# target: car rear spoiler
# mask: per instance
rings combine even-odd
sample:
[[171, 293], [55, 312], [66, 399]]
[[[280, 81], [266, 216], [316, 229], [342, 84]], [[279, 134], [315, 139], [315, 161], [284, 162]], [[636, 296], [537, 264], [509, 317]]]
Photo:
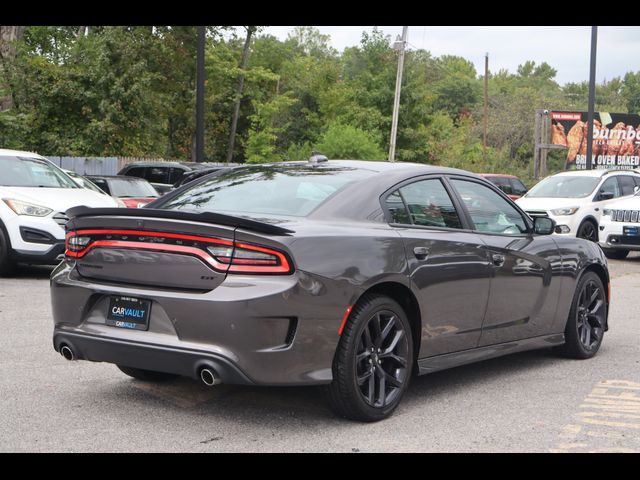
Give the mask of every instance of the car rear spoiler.
[[91, 208], [84, 206], [78, 206], [67, 210], [66, 213], [70, 221], [76, 218], [94, 216], [113, 216], [143, 218], [159, 218], [190, 221], [222, 225], [241, 228], [267, 234], [282, 235], [287, 235], [295, 232], [294, 231], [268, 223], [245, 218], [210, 212], [204, 212], [198, 213], [175, 210], [167, 210], [147, 208], [134, 209], [126, 208]]

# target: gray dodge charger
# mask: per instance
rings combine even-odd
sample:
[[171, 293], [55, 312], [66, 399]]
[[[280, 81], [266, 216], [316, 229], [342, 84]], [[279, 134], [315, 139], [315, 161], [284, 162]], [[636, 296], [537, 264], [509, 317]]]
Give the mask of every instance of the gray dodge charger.
[[371, 422], [388, 417], [397, 407], [413, 376], [520, 351], [550, 347], [566, 357], [585, 359], [596, 355], [608, 327], [609, 275], [605, 257], [596, 242], [551, 235], [556, 225], [549, 217], [530, 218], [493, 184], [469, 172], [419, 164], [330, 160], [315, 155], [310, 161], [240, 167], [216, 172], [176, 190], [141, 209], [90, 209], [82, 206], [68, 211], [66, 258], [52, 273], [53, 345], [66, 359], [111, 362], [127, 375], [143, 381], [159, 381], [183, 375], [210, 385], [221, 383], [256, 385], [324, 385], [331, 408], [342, 417]]

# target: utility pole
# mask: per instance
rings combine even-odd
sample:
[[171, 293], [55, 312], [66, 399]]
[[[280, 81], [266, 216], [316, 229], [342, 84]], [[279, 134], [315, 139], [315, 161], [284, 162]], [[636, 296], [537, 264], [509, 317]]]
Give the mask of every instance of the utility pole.
[[489, 56], [488, 51], [485, 56], [484, 86], [484, 103], [483, 126], [483, 154], [486, 160], [487, 136], [488, 114], [488, 68]]
[[205, 76], [204, 61], [205, 39], [205, 26], [197, 26], [197, 61], [196, 100], [196, 149], [195, 162], [204, 162], [204, 90]]
[[587, 149], [586, 169], [590, 171], [593, 167], [593, 128], [594, 118], [595, 96], [596, 68], [597, 36], [597, 26], [592, 26], [591, 35], [590, 69], [589, 91], [588, 106], [588, 112]]
[[402, 40], [398, 38], [394, 44], [394, 49], [399, 50], [398, 68], [397, 71], [395, 91], [391, 133], [389, 155], [388, 161], [395, 162], [395, 153], [397, 132], [398, 114], [401, 88], [403, 73], [404, 57], [407, 40], [408, 26], [403, 26]]

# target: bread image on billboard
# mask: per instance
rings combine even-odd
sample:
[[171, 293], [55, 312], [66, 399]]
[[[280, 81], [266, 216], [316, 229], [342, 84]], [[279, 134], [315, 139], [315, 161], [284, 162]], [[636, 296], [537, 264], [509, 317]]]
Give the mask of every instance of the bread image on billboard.
[[[596, 112], [594, 116], [592, 145], [593, 163], [594, 168], [605, 168], [632, 169], [640, 167], [640, 115], [603, 112]], [[567, 169], [585, 169], [588, 140], [587, 112], [552, 111], [551, 116], [551, 143], [567, 147]]]

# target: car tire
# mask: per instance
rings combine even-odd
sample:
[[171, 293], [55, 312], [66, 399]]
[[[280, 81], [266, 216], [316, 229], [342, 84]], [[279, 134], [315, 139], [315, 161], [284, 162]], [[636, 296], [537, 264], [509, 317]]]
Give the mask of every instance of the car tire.
[[119, 369], [124, 373], [129, 376], [136, 379], [149, 382], [161, 382], [170, 380], [174, 379], [178, 377], [178, 375], [168, 373], [152, 371], [117, 365], [118, 369]]
[[0, 277], [4, 277], [14, 275], [15, 271], [16, 264], [11, 257], [11, 247], [10, 242], [8, 236], [0, 223]]
[[410, 323], [402, 307], [392, 299], [386, 296], [367, 294], [356, 304], [344, 326], [332, 366], [333, 380], [326, 388], [328, 402], [333, 412], [342, 417], [356, 421], [371, 422], [382, 420], [390, 416], [399, 404], [408, 386], [413, 366], [413, 343]]
[[599, 276], [592, 271], [588, 271], [580, 279], [576, 288], [565, 330], [565, 344], [556, 348], [556, 352], [568, 358], [585, 359], [593, 357], [600, 348], [605, 331], [607, 312], [606, 290]]
[[579, 227], [575, 237], [586, 239], [598, 243], [598, 227], [596, 223], [590, 220], [585, 220]]
[[617, 259], [621, 260], [626, 258], [630, 252], [629, 250], [619, 249], [603, 249], [603, 251], [606, 257], [610, 259]]

